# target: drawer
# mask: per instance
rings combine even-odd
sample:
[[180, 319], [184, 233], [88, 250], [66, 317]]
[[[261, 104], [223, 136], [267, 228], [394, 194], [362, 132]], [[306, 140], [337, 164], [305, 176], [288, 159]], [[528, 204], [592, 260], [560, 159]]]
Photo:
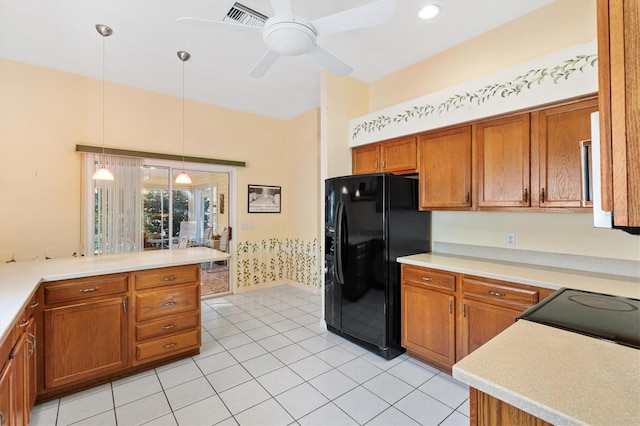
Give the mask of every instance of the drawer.
[[72, 301], [123, 293], [128, 292], [128, 274], [114, 274], [112, 275], [107, 275], [84, 278], [59, 281], [54, 283], [45, 284], [44, 295], [44, 304], [51, 304]]
[[135, 294], [136, 312], [136, 321], [142, 321], [192, 311], [198, 311], [200, 284], [196, 283], [190, 285], [144, 292], [139, 292]]
[[178, 353], [200, 348], [200, 330], [194, 330], [142, 343], [136, 344], [136, 360], [140, 362], [144, 362], [167, 357]]
[[189, 314], [171, 317], [136, 325], [136, 340], [141, 341], [153, 338], [170, 335], [188, 330], [198, 329], [199, 325], [200, 316], [199, 312]]
[[455, 292], [456, 284], [456, 276], [445, 272], [402, 264], [402, 280], [434, 288]]
[[171, 267], [134, 272], [134, 284], [136, 290], [148, 289], [163, 286], [180, 284], [200, 281], [200, 269], [199, 265], [186, 265], [182, 266]]
[[495, 282], [463, 277], [462, 283], [464, 298], [471, 298], [499, 305], [516, 305], [522, 307], [531, 306], [539, 302], [539, 292], [533, 289], [521, 288], [501, 282]]

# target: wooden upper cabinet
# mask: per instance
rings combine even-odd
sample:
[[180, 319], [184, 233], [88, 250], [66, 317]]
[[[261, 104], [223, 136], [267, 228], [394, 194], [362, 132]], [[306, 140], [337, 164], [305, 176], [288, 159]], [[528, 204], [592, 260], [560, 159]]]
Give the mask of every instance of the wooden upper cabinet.
[[472, 149], [471, 126], [466, 126], [448, 130], [429, 133], [422, 136], [419, 143], [419, 166], [420, 180], [419, 184], [420, 210], [435, 210], [439, 209], [454, 210], [469, 210], [472, 206]]
[[492, 120], [483, 121], [474, 125], [477, 152], [478, 170], [478, 207], [528, 207], [530, 203], [530, 114], [526, 113]]
[[598, 102], [596, 98], [545, 110], [534, 113], [533, 120], [538, 123], [538, 132], [533, 132], [539, 137], [539, 185], [537, 197], [539, 201], [539, 206], [544, 208], [555, 207], [588, 207], [587, 202], [583, 198], [580, 143], [584, 141], [589, 142], [591, 138], [590, 131], [590, 118], [592, 113], [598, 110]]
[[372, 145], [367, 145], [353, 148], [352, 153], [352, 174], [359, 174], [374, 173], [378, 171], [379, 160], [380, 156], [380, 149], [379, 145], [376, 144]]
[[380, 146], [380, 157], [382, 161], [381, 166], [379, 171], [383, 172], [398, 173], [415, 173], [417, 169], [417, 148], [416, 137], [409, 137], [382, 143]]
[[600, 126], [603, 210], [612, 211], [615, 226], [640, 226], [640, 108], [638, 104], [640, 97], [640, 37], [640, 2], [636, 0], [598, 0], [597, 5]]
[[416, 173], [417, 169], [417, 148], [416, 137], [409, 137], [392, 140], [380, 143], [353, 148], [352, 153], [352, 174], [358, 174], [385, 172], [400, 174]]

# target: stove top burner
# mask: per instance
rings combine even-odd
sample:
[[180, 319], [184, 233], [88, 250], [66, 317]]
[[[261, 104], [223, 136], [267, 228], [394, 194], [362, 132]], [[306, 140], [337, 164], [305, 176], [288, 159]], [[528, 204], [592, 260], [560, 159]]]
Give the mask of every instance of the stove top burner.
[[524, 319], [602, 339], [640, 349], [640, 300], [604, 294], [564, 288], [559, 290], [543, 301], [525, 311], [518, 319]]

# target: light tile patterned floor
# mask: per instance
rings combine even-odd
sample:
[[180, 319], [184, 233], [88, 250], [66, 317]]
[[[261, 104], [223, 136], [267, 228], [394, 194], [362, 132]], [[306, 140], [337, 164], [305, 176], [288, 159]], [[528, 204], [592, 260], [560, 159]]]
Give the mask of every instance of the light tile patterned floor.
[[199, 355], [34, 407], [31, 425], [180, 425], [184, 426], [209, 425], [469, 425], [468, 388], [447, 375], [403, 354], [389, 362], [324, 329], [320, 324], [321, 296], [290, 285], [281, 285], [256, 291], [202, 301], [202, 347]]

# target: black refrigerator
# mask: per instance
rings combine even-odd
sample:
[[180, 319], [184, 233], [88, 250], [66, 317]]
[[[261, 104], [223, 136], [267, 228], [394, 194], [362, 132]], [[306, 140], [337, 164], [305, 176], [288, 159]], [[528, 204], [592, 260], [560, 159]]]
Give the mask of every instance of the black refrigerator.
[[331, 178], [325, 181], [325, 318], [328, 330], [342, 336], [387, 359], [392, 359], [405, 351], [401, 346], [400, 321], [400, 264], [396, 262], [397, 257], [430, 251], [430, 213], [418, 211], [418, 179], [382, 173]]

